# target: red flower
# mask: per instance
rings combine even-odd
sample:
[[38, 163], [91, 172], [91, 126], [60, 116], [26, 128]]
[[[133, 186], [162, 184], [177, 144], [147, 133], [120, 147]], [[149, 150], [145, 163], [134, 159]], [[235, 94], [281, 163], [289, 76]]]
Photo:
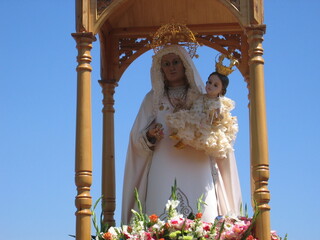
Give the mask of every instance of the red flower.
[[208, 231], [210, 231], [210, 226], [209, 225], [205, 225], [203, 228], [203, 230]]
[[155, 214], [153, 214], [149, 216], [149, 218], [152, 223], [156, 223], [158, 219], [158, 216]]
[[102, 237], [107, 240], [111, 240], [112, 238], [112, 234], [109, 232], [105, 232], [107, 233], [104, 233]]
[[201, 219], [202, 217], [202, 213], [197, 213], [195, 217], [197, 219]]
[[125, 233], [123, 234], [125, 239], [129, 239], [131, 236], [129, 234]]
[[254, 240], [254, 237], [251, 235], [250, 235], [245, 239], [248, 240]]
[[164, 227], [165, 229], [169, 229], [170, 228], [170, 224], [169, 223], [165, 223]]

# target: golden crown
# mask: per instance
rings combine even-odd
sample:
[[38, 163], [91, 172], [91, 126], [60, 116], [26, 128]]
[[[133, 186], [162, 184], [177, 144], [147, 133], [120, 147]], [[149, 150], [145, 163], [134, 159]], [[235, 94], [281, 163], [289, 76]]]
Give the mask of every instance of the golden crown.
[[197, 56], [196, 51], [199, 45], [193, 33], [185, 24], [177, 23], [172, 22], [161, 26], [156, 32], [153, 36], [153, 38], [152, 42], [149, 46], [153, 49], [155, 53], [162, 49], [166, 46], [175, 44], [184, 46], [188, 52], [191, 57]]
[[[224, 54], [220, 54], [218, 63], [217, 60], [215, 65], [216, 67], [216, 71], [221, 74], [227, 76], [233, 72], [234, 71], [233, 66], [237, 65], [238, 64], [238, 60], [234, 58], [231, 54], [227, 56]], [[223, 65], [223, 61], [226, 57], [230, 61], [229, 66], [227, 66]]]

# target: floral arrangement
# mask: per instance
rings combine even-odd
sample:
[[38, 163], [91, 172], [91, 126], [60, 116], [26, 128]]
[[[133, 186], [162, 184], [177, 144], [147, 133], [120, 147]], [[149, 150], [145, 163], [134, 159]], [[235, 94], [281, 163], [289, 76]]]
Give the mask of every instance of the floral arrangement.
[[[203, 204], [205, 204], [202, 200], [202, 195], [198, 200], [197, 209], [198, 213], [187, 218], [184, 218], [177, 210], [179, 203], [176, 194], [176, 183], [172, 188], [171, 199], [166, 203], [167, 220], [165, 221], [160, 220], [158, 216], [154, 214], [148, 216], [143, 213], [137, 190], [135, 190], [135, 196], [138, 207], [138, 211], [132, 210], [134, 216], [131, 225], [124, 225], [120, 227], [107, 227], [107, 225], [101, 221], [101, 229], [99, 229], [94, 211], [98, 201], [96, 203], [93, 210], [93, 223], [96, 230], [96, 240], [181, 240], [204, 240], [208, 239], [213, 240], [259, 240], [252, 235], [252, 228], [256, 217], [259, 213], [256, 211], [251, 219], [247, 216], [242, 217], [230, 216], [218, 216], [212, 224], [201, 220], [202, 215], [201, 210]], [[271, 231], [271, 240], [282, 240], [275, 231]], [[287, 240], [287, 236], [283, 239]]]

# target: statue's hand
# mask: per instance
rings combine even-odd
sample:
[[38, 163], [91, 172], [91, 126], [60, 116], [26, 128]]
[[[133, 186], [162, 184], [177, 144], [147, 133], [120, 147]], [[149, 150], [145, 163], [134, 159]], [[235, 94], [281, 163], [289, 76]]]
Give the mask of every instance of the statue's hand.
[[147, 132], [147, 137], [150, 142], [154, 143], [161, 140], [164, 136], [162, 124], [158, 123], [153, 123], [155, 124], [152, 124]]

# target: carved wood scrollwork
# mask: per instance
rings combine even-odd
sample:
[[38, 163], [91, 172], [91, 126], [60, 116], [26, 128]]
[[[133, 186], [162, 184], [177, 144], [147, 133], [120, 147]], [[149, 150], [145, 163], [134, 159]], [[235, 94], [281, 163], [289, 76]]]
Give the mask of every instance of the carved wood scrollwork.
[[97, 0], [97, 12], [98, 16], [111, 4], [113, 0]]
[[147, 37], [141, 38], [123, 38], [119, 39], [119, 63], [120, 67], [124, 64], [125, 64], [127, 60], [129, 60], [131, 56], [132, 56], [137, 52], [143, 48], [146, 48], [151, 42], [151, 37]]
[[202, 34], [204, 35], [197, 35], [196, 38], [201, 42], [208, 46], [210, 46], [221, 52], [224, 51], [225, 53], [227, 52], [231, 53], [232, 51], [236, 59], [241, 60], [241, 34], [235, 34], [215, 35], [208, 35]]
[[[149, 49], [148, 45], [152, 42], [152, 38], [148, 36], [143, 37], [124, 37], [118, 39], [118, 52], [115, 54], [119, 57], [117, 60], [120, 72], [124, 71], [135, 59]], [[242, 50], [242, 46], [243, 40], [241, 34], [234, 34], [214, 35], [200, 34], [196, 36], [197, 40], [204, 45], [212, 48], [216, 50], [225, 54], [232, 53], [234, 57], [238, 59], [241, 66], [243, 56]]]

